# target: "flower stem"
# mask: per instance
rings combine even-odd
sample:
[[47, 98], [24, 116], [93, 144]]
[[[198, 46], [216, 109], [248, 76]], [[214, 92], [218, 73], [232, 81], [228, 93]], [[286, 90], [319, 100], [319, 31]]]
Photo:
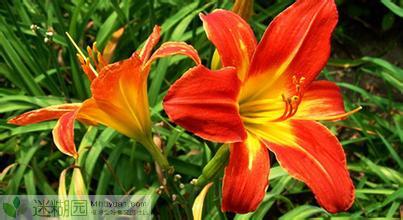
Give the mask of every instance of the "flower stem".
[[149, 138], [147, 138], [141, 142], [143, 145], [148, 151], [152, 156], [153, 158], [161, 168], [163, 171], [167, 171], [171, 169], [171, 168], [167, 159], [163, 154], [161, 150], [153, 141], [151, 137]]
[[227, 144], [223, 144], [218, 150], [214, 156], [207, 164], [204, 168], [203, 167], [202, 173], [198, 178], [195, 186], [202, 187], [213, 180], [212, 179], [216, 177], [218, 173], [220, 173], [224, 168], [227, 163], [229, 156], [229, 145]]

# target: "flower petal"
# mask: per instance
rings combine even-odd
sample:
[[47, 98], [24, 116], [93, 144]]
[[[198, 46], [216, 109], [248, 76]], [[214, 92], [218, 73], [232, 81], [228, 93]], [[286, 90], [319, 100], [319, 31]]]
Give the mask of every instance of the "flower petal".
[[291, 84], [293, 75], [299, 80], [303, 76], [305, 79], [302, 86], [308, 85], [320, 72], [326, 64], [330, 53], [330, 41], [332, 32], [336, 25], [338, 18], [338, 14], [334, 0], [320, 0], [316, 1], [310, 0], [299, 0], [276, 17], [271, 23], [265, 32], [259, 44], [253, 57], [249, 76], [255, 78], [258, 82], [263, 80], [261, 90], [261, 92], [269, 92], [272, 84], [282, 84], [282, 87], [288, 87], [294, 91], [295, 86]]
[[78, 154], [76, 150], [76, 147], [74, 143], [74, 124], [77, 114], [79, 110], [75, 110], [64, 114], [60, 117], [52, 131], [54, 143], [61, 152], [76, 159], [78, 158]]
[[232, 8], [232, 11], [240, 16], [247, 21], [252, 15], [253, 13], [253, 5], [254, 1], [252, 0], [235, 0], [235, 2]]
[[[129, 137], [140, 139], [146, 135], [150, 135], [151, 129], [151, 124], [147, 94], [147, 75], [142, 70], [142, 63], [135, 53], [131, 58], [104, 67], [97, 78], [93, 82], [91, 86], [93, 97], [96, 103], [97, 108], [101, 109], [107, 116], [103, 117], [109, 117], [112, 119], [104, 120], [101, 122], [116, 129]], [[91, 109], [95, 111], [97, 109]]]
[[238, 15], [229, 11], [219, 9], [207, 15], [200, 14], [200, 17], [203, 22], [204, 29], [208, 37], [216, 47], [221, 57], [221, 62], [224, 67], [229, 66], [233, 66], [237, 68], [239, 78], [243, 81], [249, 69], [249, 66], [252, 55], [256, 47], [257, 42], [253, 32], [249, 25]]
[[125, 27], [121, 27], [112, 34], [111, 38], [107, 43], [102, 52], [103, 56], [104, 59], [106, 63], [110, 63], [112, 59], [112, 57], [119, 42], [122, 36], [125, 31]]
[[51, 120], [59, 118], [66, 113], [74, 111], [80, 108], [81, 104], [82, 103], [72, 103], [68, 104], [64, 104], [51, 106], [27, 112], [24, 113], [9, 120], [8, 123], [18, 125], [25, 125], [34, 124], [39, 122]]
[[182, 77], [172, 85], [164, 99], [163, 105], [167, 114], [172, 121], [201, 137], [212, 141], [221, 142], [237, 142], [241, 141], [246, 137], [246, 133], [239, 115], [237, 102], [236, 101], [240, 86], [240, 82], [236, 75], [236, 70], [233, 68], [226, 68], [216, 71], [212, 71], [200, 65], [191, 69]]
[[270, 167], [269, 156], [266, 146], [259, 141], [254, 135], [248, 133], [248, 137], [244, 142], [232, 144], [230, 150], [230, 157], [228, 166], [226, 167], [223, 182], [223, 186], [222, 211], [231, 211], [237, 213], [245, 213], [253, 211], [258, 207], [264, 196], [268, 185], [268, 179]]
[[293, 117], [293, 119], [312, 120], [321, 120], [322, 118], [326, 119], [327, 117], [332, 116], [342, 115], [345, 113], [343, 100], [342, 96], [340, 92], [340, 88], [334, 83], [329, 81], [322, 80], [312, 82], [308, 89], [304, 93], [300, 104], [297, 112]]
[[297, 145], [291, 146], [276, 144], [267, 139], [267, 145], [270, 150], [274, 152], [279, 163], [290, 175], [306, 183], [312, 189], [319, 204], [332, 213], [349, 209], [354, 201], [354, 186], [348, 172], [346, 164], [346, 158], [342, 147], [337, 139], [327, 128], [320, 124], [312, 121], [301, 121], [295, 120], [290, 122], [293, 128], [293, 133], [296, 138]]
[[297, 113], [293, 117], [293, 119], [306, 120], [340, 120], [345, 118], [350, 115], [355, 113], [361, 110], [361, 106], [349, 112], [345, 112], [343, 100], [339, 87], [334, 83], [329, 81], [321, 80], [312, 82], [308, 89], [304, 92], [302, 100], [298, 108]]
[[158, 25], [154, 26], [153, 31], [147, 40], [142, 48], [138, 53], [138, 55], [141, 61], [145, 63], [149, 58], [153, 49], [158, 42], [160, 38], [160, 35], [161, 29]]
[[122, 115], [116, 114], [112, 117], [102, 110], [98, 106], [96, 102], [92, 97], [83, 102], [83, 104], [78, 114], [77, 118], [82, 122], [89, 122], [87, 121], [93, 122], [92, 124], [100, 123], [104, 125], [112, 128], [125, 135], [130, 137], [133, 133], [132, 128], [128, 122], [127, 124], [127, 119], [125, 114]]
[[145, 68], [149, 67], [156, 59], [161, 58], [168, 56], [181, 54], [190, 57], [197, 65], [201, 64], [201, 61], [198, 55], [198, 53], [192, 46], [187, 44], [183, 42], [166, 42], [161, 45], [154, 53], [150, 58], [145, 65]]
[[203, 206], [205, 198], [209, 190], [213, 183], [212, 181], [205, 186], [199, 194], [194, 201], [192, 208], [193, 218], [195, 220], [202, 220], [203, 218], [202, 219]]

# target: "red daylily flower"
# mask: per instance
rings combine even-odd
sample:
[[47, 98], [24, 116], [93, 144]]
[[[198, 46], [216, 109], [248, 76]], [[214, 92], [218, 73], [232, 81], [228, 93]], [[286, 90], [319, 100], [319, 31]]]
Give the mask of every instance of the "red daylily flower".
[[[159, 40], [160, 36], [160, 28], [156, 26], [142, 49], [136, 52], [128, 59], [107, 65], [102, 56], [95, 47], [88, 50], [90, 58], [78, 55], [83, 69], [91, 82], [91, 87], [92, 97], [81, 103], [63, 104], [30, 111], [9, 120], [9, 123], [17, 125], [26, 125], [54, 119], [59, 119], [53, 130], [53, 135], [54, 141], [59, 150], [67, 155], [77, 158], [78, 156], [74, 142], [74, 122], [76, 119], [87, 124], [102, 124], [113, 128], [123, 134], [144, 144], [151, 140], [151, 123], [147, 93], [147, 79], [152, 62], [159, 58], [171, 55], [180, 54], [188, 56], [194, 60], [197, 64], [201, 64], [196, 50], [191, 46], [181, 42], [167, 42], [163, 44], [151, 55], [152, 50]], [[90, 62], [91, 58], [96, 67], [94, 69]]]
[[337, 138], [324, 126], [314, 121], [319, 120], [335, 120], [342, 119], [359, 109], [346, 113], [338, 86], [334, 83], [327, 81], [313, 81], [321, 71], [329, 58], [331, 34], [339, 18], [334, 0], [299, 0], [274, 19], [258, 44], [249, 25], [238, 15], [230, 11], [216, 10], [210, 14], [201, 16], [207, 36], [217, 48], [224, 69], [213, 71], [200, 65], [191, 69], [169, 89], [163, 104], [166, 112], [171, 120], [199, 136], [211, 141], [231, 143], [229, 163], [225, 169], [223, 184], [222, 210], [243, 213], [254, 211], [263, 199], [268, 185], [268, 177], [270, 168], [268, 149], [274, 153], [281, 166], [292, 176], [306, 183], [312, 190], [318, 202], [330, 212], [346, 211], [354, 202], [354, 186], [347, 170], [345, 154]]

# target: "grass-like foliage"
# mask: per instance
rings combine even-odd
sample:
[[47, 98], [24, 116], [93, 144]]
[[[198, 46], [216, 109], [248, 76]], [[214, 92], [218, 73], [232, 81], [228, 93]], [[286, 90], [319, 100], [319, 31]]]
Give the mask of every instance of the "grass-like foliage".
[[[196, 47], [205, 66], [210, 66], [215, 47], [208, 41], [198, 14], [218, 8], [231, 9], [233, 2], [229, 0], [196, 1], [188, 0], [131, 0], [87, 1], [83, 0], [65, 1], [16, 0], [1, 2], [0, 7], [0, 141], [0, 194], [57, 194], [61, 183], [68, 187], [73, 180], [71, 169], [64, 173], [67, 182], [59, 182], [62, 171], [74, 165], [74, 159], [59, 152], [52, 141], [51, 129], [56, 125], [54, 121], [18, 127], [7, 123], [7, 119], [29, 110], [69, 102], [80, 102], [90, 96], [89, 83], [78, 62], [75, 49], [66, 36], [67, 31], [82, 49], [96, 41], [100, 51], [110, 43], [116, 46], [111, 61], [118, 61], [128, 57], [142, 45], [156, 24], [161, 25], [162, 31], [161, 42], [172, 41], [184, 41]], [[347, 156], [348, 167], [356, 189], [356, 201], [349, 211], [336, 214], [329, 214], [317, 204], [312, 193], [305, 184], [292, 178], [280, 168], [273, 155], [271, 161], [270, 186], [262, 203], [255, 212], [243, 215], [226, 213], [220, 211], [221, 174], [215, 177], [214, 182], [205, 199], [203, 215], [204, 219], [274, 219], [281, 218], [286, 219], [314, 217], [326, 218], [337, 217], [341, 219], [374, 217], [401, 218], [403, 194], [403, 161], [402, 157], [403, 135], [403, 62], [402, 28], [403, 2], [390, 0], [374, 1], [337, 1], [340, 18], [332, 39], [332, 56], [319, 78], [335, 81], [342, 89], [347, 111], [362, 105], [362, 110], [346, 120], [326, 123], [341, 141]], [[176, 176], [170, 191], [166, 193], [160, 186], [164, 181], [156, 170], [150, 154], [140, 145], [110, 128], [76, 125], [75, 142], [80, 152], [79, 166], [84, 179], [85, 188], [89, 194], [151, 194], [153, 203], [152, 212], [156, 219], [176, 219], [191, 218], [193, 201], [201, 189], [189, 182], [201, 175], [202, 170], [221, 145], [203, 140], [170, 122], [162, 108], [162, 100], [168, 89], [194, 63], [189, 59], [176, 56], [158, 60], [151, 70], [148, 87], [149, 101], [154, 124], [153, 130], [170, 162], [174, 167]], [[293, 2], [292, 0], [255, 1], [253, 14], [249, 21], [259, 39], [268, 24], [276, 15]], [[125, 33], [117, 40], [112, 36], [122, 27]]]

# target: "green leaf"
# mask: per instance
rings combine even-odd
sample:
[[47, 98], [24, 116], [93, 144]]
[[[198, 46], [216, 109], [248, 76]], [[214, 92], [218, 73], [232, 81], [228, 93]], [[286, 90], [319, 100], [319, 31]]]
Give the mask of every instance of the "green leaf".
[[6, 214], [11, 217], [15, 218], [16, 216], [16, 210], [11, 204], [7, 203], [3, 203], [3, 209]]
[[15, 197], [13, 201], [13, 206], [14, 204], [15, 209], [18, 209], [20, 205], [20, 199], [17, 197]]
[[379, 58], [367, 57], [363, 57], [362, 60], [373, 63], [374, 64], [378, 66], [384, 68], [380, 71], [379, 72], [379, 76], [383, 78], [392, 85], [398, 89], [402, 92], [403, 90], [403, 69], [401, 69], [385, 60]]
[[401, 17], [403, 17], [403, 8], [400, 7], [394, 3], [390, 0], [381, 0], [382, 3], [391, 11], [397, 15]]
[[321, 208], [313, 206], [307, 205], [302, 205], [304, 206], [300, 206], [288, 212], [284, 215], [280, 217], [280, 220], [297, 219], [305, 219], [313, 216], [319, 213], [327, 213], [326, 211]]
[[403, 161], [399, 155], [395, 150], [392, 145], [388, 142], [382, 134], [378, 132], [378, 134], [384, 144], [387, 148], [390, 153], [391, 157], [396, 161], [400, 168], [401, 169], [403, 170]]

